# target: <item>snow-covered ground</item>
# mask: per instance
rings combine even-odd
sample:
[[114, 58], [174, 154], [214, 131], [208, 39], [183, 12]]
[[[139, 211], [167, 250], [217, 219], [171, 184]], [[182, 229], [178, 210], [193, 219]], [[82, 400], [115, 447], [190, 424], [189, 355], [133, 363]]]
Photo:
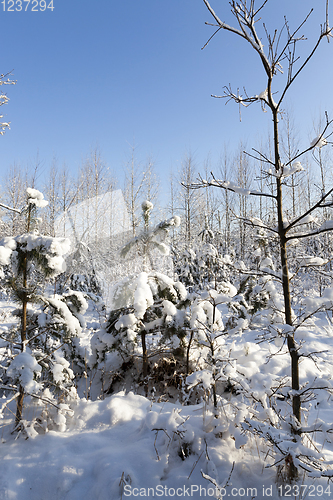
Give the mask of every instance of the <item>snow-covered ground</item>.
[[[333, 493], [326, 480], [306, 477], [301, 474], [297, 484], [290, 486], [281, 480], [274, 467], [266, 467], [274, 462], [267, 452], [268, 448], [257, 436], [245, 435], [240, 424], [248, 410], [242, 403], [243, 396], [232, 391], [220, 394], [218, 419], [214, 418], [212, 405], [206, 401], [191, 405], [183, 405], [179, 402], [154, 402], [138, 394], [121, 392], [90, 402], [83, 397], [71, 404], [72, 413], [67, 414], [67, 428], [38, 433], [28, 439], [12, 434], [13, 420], [7, 411], [2, 422], [0, 457], [0, 499], [49, 500], [63, 499], [74, 500], [113, 500], [144, 497], [167, 498], [277, 498], [283, 496], [297, 498], [315, 498], [329, 499]], [[259, 399], [284, 377], [289, 377], [290, 363], [289, 356], [281, 340], [271, 344], [267, 342], [257, 343], [261, 331], [245, 329], [224, 338], [231, 358], [237, 361], [237, 372], [242, 374], [249, 390]], [[333, 333], [326, 315], [322, 314], [313, 320], [311, 328], [298, 328], [297, 337], [304, 340], [303, 348], [309, 353], [320, 352], [314, 360], [304, 356], [301, 365], [301, 384], [329, 386], [333, 373]], [[332, 401], [326, 390], [318, 390], [314, 401], [306, 404], [305, 422], [309, 426], [316, 421], [328, 423], [333, 420]], [[322, 451], [327, 461], [333, 461], [333, 447], [327, 433], [325, 439], [319, 431], [312, 438], [311, 449]], [[26, 407], [26, 419], [38, 410], [35, 406]], [[283, 408], [290, 408], [289, 402]], [[260, 411], [260, 405], [253, 405]]]
[[[1, 460], [0, 498], [33, 500], [58, 499], [78, 500], [87, 499], [105, 500], [139, 496], [172, 497], [183, 497], [200, 498], [206, 495], [215, 498], [216, 487], [202, 476], [201, 471], [213, 477], [222, 488], [228, 482], [226, 489], [230, 495], [233, 488], [251, 488], [252, 497], [258, 489], [256, 497], [261, 499], [263, 487], [269, 488], [271, 484], [276, 497], [274, 471], [263, 473], [255, 448], [250, 454], [235, 448], [235, 442], [230, 436], [222, 439], [213, 434], [213, 417], [204, 404], [183, 407], [179, 404], [163, 403], [153, 403], [139, 395], [119, 393], [103, 401], [89, 402], [82, 400], [75, 405], [73, 416], [66, 432], [52, 431], [29, 440], [19, 439], [14, 441], [6, 429], [3, 433], [7, 441], [2, 443]], [[183, 450], [180, 443], [188, 443], [188, 448], [183, 445]]]

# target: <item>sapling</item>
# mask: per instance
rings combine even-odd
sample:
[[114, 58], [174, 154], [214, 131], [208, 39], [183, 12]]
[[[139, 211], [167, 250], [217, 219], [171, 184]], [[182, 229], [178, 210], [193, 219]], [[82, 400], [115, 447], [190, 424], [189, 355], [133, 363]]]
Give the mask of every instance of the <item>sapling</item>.
[[72, 393], [73, 379], [74, 375], [60, 348], [73, 337], [79, 334], [81, 327], [78, 319], [70, 309], [70, 305], [76, 299], [69, 294], [68, 297], [48, 296], [44, 290], [49, 280], [63, 272], [66, 268], [64, 256], [70, 249], [70, 241], [64, 238], [56, 238], [40, 235], [38, 229], [37, 209], [48, 205], [42, 194], [37, 189], [27, 188], [27, 205], [22, 211], [26, 221], [25, 233], [15, 237], [6, 237], [0, 241], [0, 255], [1, 275], [3, 282], [19, 305], [18, 313], [20, 322], [18, 330], [1, 337], [12, 346], [12, 355], [3, 360], [6, 366], [2, 378], [2, 388], [5, 392], [14, 391], [16, 402], [15, 428], [19, 430], [21, 426], [25, 395], [29, 395], [49, 401], [47, 397], [43, 398], [43, 390], [47, 387], [57, 387], [68, 395]]
[[[105, 362], [109, 351], [115, 352], [120, 356], [119, 365], [128, 363], [129, 359], [140, 356], [142, 360], [142, 376], [146, 397], [148, 394], [148, 381], [149, 357], [156, 356], [162, 352], [171, 353], [176, 347], [180, 345], [185, 334], [182, 328], [185, 316], [182, 310], [186, 301], [187, 293], [183, 285], [155, 269], [153, 254], [154, 249], [166, 256], [169, 252], [169, 248], [165, 241], [171, 228], [179, 226], [180, 220], [176, 216], [161, 222], [151, 230], [149, 225], [151, 211], [154, 205], [147, 200], [142, 203], [144, 228], [140, 234], [129, 241], [121, 250], [121, 255], [124, 259], [130, 252], [137, 251], [142, 258], [142, 271], [127, 277], [117, 284], [114, 290], [112, 310], [107, 321], [106, 332], [97, 333], [93, 340], [96, 362]], [[155, 338], [154, 342], [148, 342], [149, 338]]]

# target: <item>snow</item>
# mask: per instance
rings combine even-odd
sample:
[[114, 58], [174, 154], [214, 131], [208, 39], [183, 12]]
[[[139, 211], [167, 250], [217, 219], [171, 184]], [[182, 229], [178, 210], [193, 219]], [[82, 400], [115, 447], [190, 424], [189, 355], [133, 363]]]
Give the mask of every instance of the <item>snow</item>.
[[12, 251], [10, 248], [1, 246], [0, 249], [0, 265], [3, 266], [8, 265], [10, 261], [10, 257], [12, 253]]
[[136, 280], [136, 288], [134, 294], [134, 307], [138, 318], [142, 318], [148, 307], [154, 303], [152, 292], [150, 287], [148, 283], [148, 274], [144, 272], [139, 274]]
[[304, 256], [299, 259], [299, 265], [302, 266], [321, 266], [327, 263], [328, 261], [320, 257], [310, 256]]
[[163, 312], [168, 316], [172, 317], [172, 316], [176, 315], [177, 311], [177, 309], [173, 303], [167, 300], [163, 300], [162, 302]]
[[29, 393], [34, 393], [40, 390], [42, 386], [41, 384], [34, 380], [34, 378], [40, 376], [41, 368], [34, 357], [27, 351], [22, 352], [15, 356], [8, 369], [7, 370], [7, 375], [15, 380], [18, 380], [24, 389]]
[[[202, 469], [209, 477], [219, 472], [221, 484], [228, 476], [232, 467], [232, 459], [243, 455], [242, 450], [236, 448], [232, 439], [228, 438], [218, 446], [219, 441], [210, 431], [212, 416], [205, 413], [203, 405], [185, 408], [168, 403], [152, 403], [142, 396], [120, 393], [103, 401], [90, 402], [79, 401], [67, 432], [50, 432], [44, 435], [37, 435], [32, 439], [2, 444], [0, 453], [3, 474], [0, 479], [0, 491], [6, 492], [9, 498], [30, 500], [81, 499], [115, 500], [135, 497], [140, 492], [155, 491], [155, 496], [174, 496], [174, 489], [181, 496], [189, 494], [192, 498], [200, 499], [199, 491], [212, 486], [201, 474]], [[260, 470], [252, 465], [250, 460], [244, 460], [242, 466], [236, 465], [232, 485], [238, 487], [255, 484], [255, 480], [260, 477]], [[180, 437], [183, 433], [191, 453], [185, 460], [181, 459]], [[269, 478], [259, 484], [269, 485]], [[6, 453], [9, 445], [11, 454]], [[207, 459], [205, 448], [209, 454]]]
[[265, 89], [265, 90], [261, 92], [258, 96], [258, 99], [261, 100], [267, 100], [268, 94], [267, 89]]
[[216, 181], [214, 180], [210, 183], [225, 187], [223, 188], [231, 190], [238, 194], [245, 195], [249, 195], [251, 194], [251, 190], [243, 188], [231, 181]]
[[62, 301], [60, 297], [54, 296], [56, 297], [51, 297], [47, 299], [47, 303], [51, 305], [51, 306], [55, 311], [54, 318], [54, 322], [66, 326], [66, 328], [70, 333], [71, 336], [77, 336], [81, 331], [81, 327], [79, 321], [76, 317], [72, 315], [67, 305]]
[[285, 178], [295, 174], [296, 173], [303, 171], [305, 170], [299, 161], [296, 162], [294, 162], [290, 167], [284, 166], [282, 167], [281, 172], [281, 178]]
[[188, 385], [188, 389], [190, 389], [201, 383], [205, 389], [209, 389], [213, 381], [212, 373], [207, 370], [203, 370], [201, 371], [197, 371], [187, 377], [186, 381]]
[[133, 314], [123, 315], [117, 322], [116, 321], [115, 328], [118, 329], [118, 330], [122, 328], [128, 328], [136, 324], [137, 320], [136, 316]]
[[329, 230], [333, 229], [333, 220], [327, 220], [323, 222], [319, 228], [318, 231], [319, 232], [323, 230]]
[[[60, 296], [53, 292], [41, 298], [43, 305], [30, 305], [29, 318], [35, 315], [37, 328], [56, 333], [54, 337], [45, 335], [32, 353], [29, 341], [20, 353], [1, 337], [0, 343], [3, 364], [0, 368], [13, 385], [2, 395], [2, 429], [0, 498], [32, 500], [119, 499], [147, 496], [156, 497], [211, 497], [219, 499], [228, 497], [279, 498], [279, 488], [286, 486], [277, 478], [275, 462], [284, 464], [290, 456], [296, 465], [309, 467], [310, 473], [301, 477], [307, 489], [314, 483], [318, 495], [325, 500], [331, 498], [325, 480], [320, 477], [320, 467], [328, 467], [327, 476], [333, 476], [332, 412], [333, 366], [333, 328], [332, 324], [333, 288], [326, 287], [319, 296], [307, 290], [309, 296], [299, 297], [293, 313], [296, 328], [283, 323], [284, 306], [279, 283], [255, 273], [250, 289], [242, 291], [236, 278], [232, 284], [227, 275], [215, 289], [188, 292], [183, 284], [159, 272], [142, 272], [124, 278], [116, 291], [113, 306], [123, 311], [112, 311], [115, 334], [108, 331], [107, 316], [97, 304], [92, 305], [91, 295], [76, 291], [67, 291]], [[69, 240], [29, 234], [2, 240], [0, 244], [0, 264], [5, 267], [20, 246], [31, 252], [37, 250], [57, 272], [63, 268], [64, 256], [69, 250]], [[300, 391], [306, 394], [302, 416], [303, 431], [311, 434], [311, 440], [291, 433], [291, 425], [298, 426], [292, 415], [291, 403], [296, 392], [291, 390], [290, 357], [286, 343], [288, 335], [295, 336], [296, 347], [302, 354], [300, 366]], [[18, 330], [18, 319], [8, 311], [15, 306], [6, 298], [0, 301], [2, 337]], [[256, 268], [274, 274], [275, 261], [263, 245], [250, 251], [256, 259]], [[149, 391], [145, 392], [138, 374], [142, 368], [143, 349], [140, 334], [146, 332], [149, 366]], [[26, 390], [25, 405], [19, 433], [12, 433], [19, 384]], [[328, 260], [302, 252], [293, 262], [305, 267], [325, 264]], [[211, 243], [204, 243], [201, 256], [220, 257]], [[248, 277], [245, 257], [234, 268]], [[221, 265], [233, 265], [233, 259], [225, 254], [221, 259]], [[256, 310], [250, 301], [257, 296], [264, 304]], [[178, 224], [175, 217], [165, 222], [170, 226]], [[169, 369], [166, 361], [170, 362], [171, 378], [163, 379]], [[315, 221], [309, 217], [304, 217], [299, 224]], [[51, 354], [43, 355], [44, 341]], [[49, 365], [47, 373], [40, 367], [47, 361]], [[167, 342], [161, 343], [166, 325]], [[300, 319], [312, 313], [312, 317], [303, 323]], [[178, 374], [172, 364], [183, 366]], [[253, 219], [259, 227], [263, 221]]]
[[34, 205], [39, 208], [43, 208], [47, 206], [48, 205], [48, 201], [44, 200], [44, 195], [39, 191], [35, 189], [31, 188], [27, 188], [28, 202], [29, 204]]
[[70, 364], [64, 357], [60, 355], [58, 351], [55, 351], [54, 354], [55, 361], [53, 363], [52, 368], [52, 372], [53, 378], [55, 383], [60, 383], [65, 382], [68, 376], [72, 379], [74, 378], [74, 374], [72, 370], [70, 368]]
[[11, 257], [18, 244], [21, 246], [23, 251], [31, 252], [35, 250], [46, 259], [48, 269], [51, 275], [55, 276], [60, 273], [66, 271], [66, 266], [64, 256], [70, 250], [70, 240], [63, 238], [55, 238], [47, 236], [41, 236], [34, 234], [25, 234], [12, 238], [3, 238], [0, 242], [0, 266], [9, 265]]
[[[227, 335], [216, 339], [223, 355], [218, 374], [219, 383], [232, 379], [243, 386], [244, 396], [238, 398], [236, 394], [218, 392], [219, 404], [219, 419], [214, 418], [212, 404], [204, 398], [200, 403], [185, 405], [178, 401], [159, 402], [130, 391], [120, 391], [111, 396], [88, 400], [83, 397], [61, 403], [53, 418], [54, 428], [46, 431], [26, 424], [30, 415], [37, 413], [41, 403], [27, 403], [25, 418], [28, 439], [17, 438], [11, 433], [12, 423], [9, 412], [4, 414], [0, 455], [1, 464], [0, 491], [4, 498], [31, 500], [122, 499], [146, 495], [161, 492], [161, 498], [182, 496], [198, 499], [206, 497], [219, 498], [214, 485], [226, 491], [225, 497], [232, 496], [232, 489], [246, 492], [246, 488], [257, 488], [255, 499], [279, 498], [275, 469], [265, 468], [270, 462], [259, 450], [262, 445], [260, 439], [251, 437], [244, 429], [251, 426], [261, 432], [272, 432], [269, 422], [276, 422], [277, 416], [269, 405], [275, 385], [290, 375], [287, 348], [282, 344], [257, 343], [258, 331], [250, 330], [246, 321], [240, 318], [243, 323]], [[333, 334], [324, 333], [330, 322], [319, 315], [314, 326], [297, 331], [297, 336], [305, 340], [307, 352], [329, 350], [319, 362], [320, 371], [310, 358], [304, 358], [301, 364], [301, 383], [315, 387], [332, 386], [333, 366], [332, 344]], [[320, 428], [322, 436], [321, 443], [330, 438], [332, 403], [326, 392], [318, 392], [317, 398], [304, 423], [305, 430]], [[38, 389], [38, 366], [28, 350], [14, 358], [10, 368], [31, 392]], [[212, 321], [209, 299], [218, 302], [225, 313], [225, 303], [216, 291], [212, 290], [193, 306], [194, 327], [200, 326], [200, 322]], [[200, 390], [210, 391], [213, 380], [211, 368], [199, 368], [187, 377], [189, 393]], [[277, 429], [275, 437], [280, 444], [281, 449], [288, 450], [295, 456], [300, 452], [314, 453], [299, 442], [290, 442], [287, 430]], [[53, 370], [54, 381], [61, 381], [67, 372], [72, 376], [71, 368], [66, 360], [55, 352]], [[313, 298], [307, 308], [333, 304], [333, 288], [328, 288], [320, 299]], [[308, 489], [311, 485], [327, 487], [325, 480], [305, 478], [303, 483]], [[333, 447], [327, 440], [322, 451], [328, 461], [333, 459]], [[252, 408], [243, 402], [245, 394], [250, 393], [257, 399], [258, 404]], [[175, 309], [171, 301], [163, 300], [162, 304], [166, 314], [174, 315]], [[275, 324], [281, 333], [286, 334], [294, 331], [289, 325]], [[128, 328], [134, 321], [134, 314], [120, 318]], [[279, 307], [273, 282], [266, 285]], [[144, 288], [148, 277], [142, 272], [137, 282]], [[228, 300], [236, 299], [235, 291], [230, 283]], [[56, 403], [51, 393], [46, 390], [43, 396]], [[147, 292], [141, 291], [138, 296], [147, 301]], [[114, 354], [111, 355], [110, 367], [116, 367]], [[328, 493], [320, 495], [323, 500], [331, 498]], [[86, 319], [87, 324], [93, 324], [94, 318]]]
[[142, 203], [142, 206], [141, 204], [143, 210], [146, 211], [151, 211], [153, 209], [154, 205], [150, 201], [146, 200]]
[[319, 135], [311, 141], [310, 146], [311, 148], [316, 147], [320, 149], [321, 148], [326, 145], [327, 145], [327, 140], [321, 135]]

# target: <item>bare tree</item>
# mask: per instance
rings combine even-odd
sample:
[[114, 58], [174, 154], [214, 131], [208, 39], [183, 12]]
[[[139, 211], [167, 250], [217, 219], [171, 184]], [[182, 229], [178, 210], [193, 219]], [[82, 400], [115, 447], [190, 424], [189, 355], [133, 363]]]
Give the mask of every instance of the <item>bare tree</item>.
[[[281, 141], [284, 157], [289, 161], [296, 155], [299, 149], [299, 142], [295, 128], [295, 124], [289, 111], [285, 111], [283, 119], [283, 128], [282, 141]], [[301, 212], [303, 207], [301, 207], [300, 202], [300, 182], [299, 171], [290, 176], [290, 179], [289, 183], [290, 187], [291, 205], [291, 213], [293, 218]]]
[[140, 217], [141, 196], [143, 196], [144, 184], [146, 179], [146, 175], [145, 173], [137, 162], [136, 155], [136, 148], [133, 144], [131, 147], [131, 158], [124, 168], [125, 174], [125, 185], [124, 194], [130, 217], [133, 236], [135, 236], [137, 227], [139, 225]]
[[8, 223], [7, 226], [9, 235], [13, 236], [22, 232], [25, 224], [20, 214], [23, 206], [25, 206], [25, 193], [27, 186], [27, 172], [22, 169], [19, 165], [13, 164], [8, 169], [4, 180], [4, 184], [5, 189], [2, 195], [2, 201], [17, 211], [11, 210], [5, 213], [5, 217]]
[[242, 143], [240, 143], [239, 151], [235, 159], [236, 169], [236, 184], [244, 191], [241, 191], [238, 197], [239, 203], [239, 212], [240, 216], [239, 221], [240, 249], [240, 255], [241, 259], [244, 259], [246, 246], [247, 246], [247, 226], [245, 222], [249, 215], [249, 206], [248, 196], [246, 196], [246, 190], [250, 187], [251, 181], [251, 169], [249, 163], [249, 158], [244, 152], [244, 148]]
[[[224, 250], [230, 253], [231, 239], [232, 211], [233, 207], [233, 201], [231, 192], [227, 190], [223, 190], [223, 194], [222, 209], [217, 215], [219, 230], [220, 233], [224, 235]], [[229, 158], [229, 154], [226, 147], [220, 157], [219, 172], [222, 178], [230, 178], [231, 172], [231, 167]], [[224, 218], [224, 229], [222, 224], [223, 222], [223, 216]]]
[[[331, 230], [331, 224], [324, 225], [316, 230], [302, 230], [302, 222], [316, 210], [333, 204], [328, 200], [333, 188], [321, 194], [316, 202], [300, 215], [290, 220], [286, 218], [284, 210], [284, 189], [287, 177], [302, 169], [299, 158], [308, 151], [320, 148], [327, 143], [327, 135], [330, 124], [328, 117], [320, 134], [310, 145], [301, 152], [297, 152], [284, 162], [281, 158], [279, 119], [286, 94], [296, 79], [314, 55], [322, 40], [331, 36], [328, 20], [328, 0], [326, 2], [326, 15], [315, 43], [304, 60], [300, 60], [296, 51], [299, 42], [306, 39], [300, 32], [310, 15], [311, 11], [295, 30], [291, 30], [287, 20], [280, 31], [276, 30], [270, 35], [263, 24], [264, 33], [267, 39], [266, 51], [257, 30], [257, 22], [268, 0], [263, 0], [257, 8], [255, 0], [230, 0], [231, 11], [236, 21], [236, 27], [231, 26], [222, 21], [207, 0], [203, 0], [214, 20], [213, 26], [217, 28], [211, 39], [218, 31], [225, 30], [244, 39], [258, 56], [266, 76], [265, 90], [258, 95], [249, 96], [244, 89], [244, 95], [233, 91], [230, 85], [224, 88], [224, 95], [214, 97], [224, 97], [235, 102], [240, 106], [246, 107], [255, 102], [268, 109], [272, 116], [273, 128], [273, 156], [270, 158], [258, 151], [253, 155], [267, 165], [267, 175], [274, 179], [275, 187], [273, 194], [247, 188], [246, 195], [270, 198], [274, 203], [276, 216], [278, 224], [277, 228], [267, 228], [278, 238], [280, 251], [282, 290], [283, 288], [285, 323], [291, 327], [286, 338], [291, 361], [291, 371], [293, 395], [292, 402], [294, 418], [301, 423], [301, 405], [299, 375], [299, 348], [294, 337], [293, 319], [288, 262], [287, 243], [295, 239], [307, 238]], [[240, 187], [225, 180], [218, 180], [213, 175], [210, 181], [200, 179], [193, 187], [213, 186], [244, 194]], [[282, 73], [283, 64], [286, 64], [285, 78], [278, 96], [273, 88], [277, 74]], [[299, 433], [299, 428], [295, 425], [294, 432]], [[296, 468], [291, 472], [296, 474]]]
[[55, 156], [52, 161], [49, 173], [49, 177], [47, 181], [44, 186], [44, 192], [45, 196], [48, 201], [48, 204], [46, 208], [46, 225], [44, 221], [45, 234], [49, 234], [54, 237], [55, 235], [55, 221], [58, 214], [58, 205], [60, 186], [60, 175], [59, 170], [57, 166], [57, 161]]
[[159, 190], [160, 184], [158, 176], [155, 169], [155, 162], [152, 156], [148, 156], [144, 170], [145, 174], [145, 179], [144, 186], [143, 190], [145, 199], [152, 203], [156, 204], [159, 194]]
[[195, 179], [197, 171], [193, 155], [189, 152], [183, 159], [179, 173], [179, 178], [181, 186], [181, 189], [179, 193], [179, 207], [183, 223], [181, 230], [184, 231], [184, 242], [187, 247], [192, 242], [193, 238], [197, 236], [204, 225], [204, 214], [202, 210], [204, 201], [200, 195], [192, 190], [190, 186]]

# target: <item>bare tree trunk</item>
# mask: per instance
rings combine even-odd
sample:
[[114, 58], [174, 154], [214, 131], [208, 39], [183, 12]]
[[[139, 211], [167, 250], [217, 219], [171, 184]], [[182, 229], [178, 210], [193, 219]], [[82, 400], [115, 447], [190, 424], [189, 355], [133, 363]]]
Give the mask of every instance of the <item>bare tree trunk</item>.
[[146, 343], [146, 331], [143, 330], [141, 333], [142, 351], [142, 372], [144, 388], [145, 392], [145, 396], [148, 397], [148, 359]]
[[[280, 246], [282, 283], [285, 311], [285, 319], [287, 325], [293, 326], [290, 286], [288, 266], [288, 260], [286, 242], [286, 229], [284, 225], [283, 210], [283, 197], [281, 177], [277, 177], [276, 184], [277, 213], [278, 217], [278, 230]], [[294, 390], [293, 399], [293, 413], [297, 420], [301, 423], [301, 406], [299, 394], [294, 394], [299, 391], [299, 357], [294, 338], [294, 334], [288, 333], [287, 342], [289, 352], [291, 359], [291, 369], [292, 389]], [[277, 172], [281, 170], [281, 165], [279, 147], [278, 120], [278, 112], [276, 108], [273, 112], [274, 138], [275, 168]]]
[[[27, 256], [25, 256], [23, 262], [22, 266], [23, 270], [22, 289], [22, 306], [21, 329], [21, 352], [25, 352], [27, 337], [27, 311], [28, 299], [27, 288], [28, 282], [27, 278], [28, 272], [28, 265]], [[23, 387], [20, 383], [19, 390], [19, 395], [17, 401], [16, 415], [15, 422], [15, 428], [17, 428], [22, 418], [23, 409], [25, 392]], [[31, 218], [31, 205], [29, 205], [28, 209], [26, 231], [28, 234], [30, 230]]]

